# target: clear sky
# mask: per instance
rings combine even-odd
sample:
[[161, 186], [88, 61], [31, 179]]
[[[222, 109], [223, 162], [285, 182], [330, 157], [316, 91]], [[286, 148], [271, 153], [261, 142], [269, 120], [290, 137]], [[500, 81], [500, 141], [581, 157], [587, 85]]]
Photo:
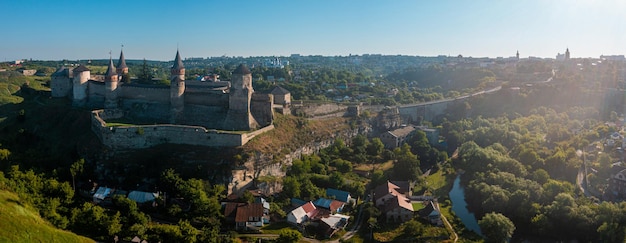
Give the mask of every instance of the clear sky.
[[110, 49], [116, 58], [123, 43], [126, 57], [130, 59], [173, 60], [177, 46], [184, 57], [235, 56], [287, 56], [291, 54], [311, 55], [388, 54], [417, 55], [421, 56], [456, 55], [483, 57], [513, 56], [518, 49], [521, 56], [553, 57], [569, 48], [573, 57], [597, 57], [601, 55], [626, 54], [626, 1], [620, 0], [504, 0], [500, 1], [484, 0], [279, 0], [230, 0], [226, 1], [202, 0], [111, 0], [107, 1], [93, 0], [78, 1], [58, 0], [0, 0], [0, 15], [3, 21], [0, 38], [0, 61], [20, 59], [54, 60], [97, 59], [108, 58]]

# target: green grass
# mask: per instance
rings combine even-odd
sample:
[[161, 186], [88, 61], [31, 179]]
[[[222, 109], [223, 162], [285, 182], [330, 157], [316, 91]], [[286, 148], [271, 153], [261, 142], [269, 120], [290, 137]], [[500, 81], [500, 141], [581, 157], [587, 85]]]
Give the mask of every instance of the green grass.
[[415, 203], [412, 203], [412, 208], [413, 206], [414, 211], [416, 211], [416, 212], [424, 208], [425, 208], [424, 204], [419, 202]]
[[92, 240], [75, 234], [70, 232], [58, 229], [51, 225], [40, 217], [35, 211], [28, 206], [22, 204], [18, 196], [8, 191], [0, 190], [0, 230], [0, 242], [95, 242]]
[[286, 229], [293, 229], [297, 230], [297, 228], [286, 222], [275, 222], [277, 223], [272, 223], [261, 228], [263, 234], [280, 234], [281, 230]]

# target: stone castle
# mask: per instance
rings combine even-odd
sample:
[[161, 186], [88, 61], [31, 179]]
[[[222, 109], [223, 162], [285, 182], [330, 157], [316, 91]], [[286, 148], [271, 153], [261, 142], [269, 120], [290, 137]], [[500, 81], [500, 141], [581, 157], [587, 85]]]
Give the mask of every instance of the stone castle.
[[[104, 78], [92, 78], [89, 69], [82, 65], [75, 68], [61, 68], [52, 75], [50, 84], [52, 92], [52, 97], [69, 97], [75, 106], [88, 107], [96, 109], [117, 110], [124, 110], [124, 118], [135, 123], [152, 124], [171, 124], [196, 126], [227, 131], [245, 131], [257, 129], [272, 124], [274, 95], [253, 92], [251, 71], [242, 63], [233, 71], [231, 81], [202, 82], [195, 80], [185, 80], [185, 69], [178, 50], [171, 71], [171, 86], [138, 84], [128, 82], [128, 68], [122, 51], [116, 67], [111, 57]], [[277, 97], [281, 101], [285, 97]]]

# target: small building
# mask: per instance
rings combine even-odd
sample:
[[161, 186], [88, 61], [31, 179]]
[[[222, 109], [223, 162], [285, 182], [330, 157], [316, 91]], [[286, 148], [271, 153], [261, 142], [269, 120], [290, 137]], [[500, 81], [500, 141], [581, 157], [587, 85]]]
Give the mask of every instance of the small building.
[[287, 214], [287, 221], [292, 224], [295, 225], [301, 225], [305, 223], [317, 215], [318, 210], [317, 209], [313, 203], [310, 201], [299, 207], [296, 208]]
[[108, 198], [110, 198], [114, 190], [115, 189], [104, 187], [99, 187], [93, 195], [93, 202], [97, 204], [107, 199]]
[[37, 72], [37, 70], [33, 69], [23, 69], [18, 71], [23, 74], [25, 76], [32, 76], [36, 74]]
[[616, 198], [626, 198], [626, 168], [618, 165], [619, 166], [613, 166], [611, 169], [611, 176], [609, 180], [609, 188], [613, 195], [610, 195]]
[[352, 200], [352, 198], [349, 192], [335, 189], [331, 188], [327, 188], [326, 191], [326, 197], [331, 198], [333, 198], [339, 201], [346, 203], [350, 203]]
[[237, 207], [235, 219], [235, 230], [259, 230], [263, 226], [265, 222], [269, 222], [269, 215], [265, 214], [263, 206], [261, 203], [254, 203], [250, 204], [247, 204]]
[[385, 148], [392, 149], [399, 147], [408, 139], [412, 137], [415, 133], [415, 128], [416, 127], [408, 125], [410, 126], [405, 126], [391, 131], [387, 131], [387, 132], [380, 135], [381, 140], [385, 146]]
[[330, 238], [338, 231], [345, 228], [345, 227], [348, 223], [350, 216], [338, 214], [334, 214], [320, 219], [320, 223], [318, 228], [318, 232], [320, 232], [324, 237], [329, 238]]
[[385, 216], [387, 221], [392, 222], [404, 222], [410, 220], [413, 216], [414, 210], [412, 205], [407, 197], [410, 196], [410, 182], [396, 182], [397, 184], [388, 181], [388, 182], [375, 188], [373, 198], [375, 205]]
[[345, 205], [345, 203], [337, 200], [322, 198], [320, 198], [316, 200], [312, 203], [317, 207], [315, 208], [327, 210], [330, 214], [341, 213]]
[[139, 204], [150, 203], [154, 202], [157, 197], [158, 199], [159, 194], [157, 193], [146, 192], [140, 191], [132, 191], [128, 194], [128, 198], [138, 203]]
[[263, 203], [246, 203], [232, 202], [228, 202], [223, 204], [225, 220], [227, 224], [233, 224], [235, 230], [245, 230], [243, 231], [251, 230], [256, 231], [265, 224], [269, 223], [269, 211], [264, 209]]
[[432, 224], [439, 226], [443, 225], [440, 212], [433, 201], [426, 201], [426, 207], [425, 207], [418, 211], [418, 213], [420, 217], [425, 219], [431, 223]]

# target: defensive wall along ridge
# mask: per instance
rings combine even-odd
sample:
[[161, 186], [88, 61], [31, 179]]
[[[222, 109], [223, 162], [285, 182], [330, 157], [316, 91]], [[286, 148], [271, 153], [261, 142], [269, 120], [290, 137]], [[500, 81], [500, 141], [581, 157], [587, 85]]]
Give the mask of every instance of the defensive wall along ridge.
[[124, 112], [120, 110], [94, 110], [92, 113], [92, 130], [104, 145], [111, 148], [122, 148], [131, 149], [146, 148], [161, 144], [171, 143], [215, 147], [231, 147], [242, 146], [256, 136], [274, 128], [273, 124], [251, 132], [238, 131], [234, 132], [209, 129], [199, 126], [165, 124], [155, 125], [107, 126], [106, 120], [121, 118], [124, 116]]

